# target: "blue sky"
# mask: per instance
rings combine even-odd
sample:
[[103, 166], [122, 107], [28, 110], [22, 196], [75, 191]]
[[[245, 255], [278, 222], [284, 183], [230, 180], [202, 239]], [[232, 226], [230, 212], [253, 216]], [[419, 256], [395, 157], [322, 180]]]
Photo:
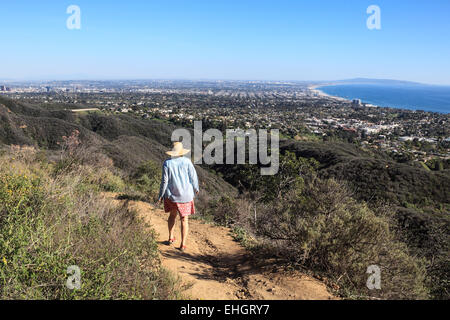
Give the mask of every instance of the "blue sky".
[[[113, 1], [79, 0], [31, 1], [2, 1], [0, 8], [1, 45], [0, 50], [0, 79], [128, 79], [132, 78], [294, 80], [331, 80], [358, 77], [384, 78], [450, 85], [450, 0], [421, 1], [415, 0], [319, 0], [313, 1], [215, 0]], [[67, 7], [73, 4], [81, 8], [81, 30], [70, 30], [66, 28]], [[381, 8], [381, 30], [370, 30], [366, 27], [367, 7], [374, 4]]]

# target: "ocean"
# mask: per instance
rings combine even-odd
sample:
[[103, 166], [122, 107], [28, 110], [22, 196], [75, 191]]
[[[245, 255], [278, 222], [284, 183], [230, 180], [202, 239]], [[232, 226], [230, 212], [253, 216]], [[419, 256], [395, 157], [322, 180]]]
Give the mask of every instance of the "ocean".
[[341, 85], [334, 85], [318, 87], [317, 89], [329, 95], [345, 98], [350, 100], [355, 99], [359, 99], [363, 102], [378, 106], [405, 109], [414, 110], [420, 110], [444, 113], [450, 113], [450, 86], [441, 86], [400, 84], [392, 85], [368, 84], [343, 84]]

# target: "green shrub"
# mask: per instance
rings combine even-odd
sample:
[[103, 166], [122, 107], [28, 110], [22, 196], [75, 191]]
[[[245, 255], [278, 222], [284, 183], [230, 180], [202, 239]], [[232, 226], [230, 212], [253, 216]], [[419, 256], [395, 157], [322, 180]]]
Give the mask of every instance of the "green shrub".
[[[179, 298], [176, 281], [168, 272], [162, 269], [158, 257], [155, 236], [136, 215], [125, 208], [116, 207], [95, 191], [95, 187], [79, 188], [81, 180], [87, 187], [89, 183], [97, 183], [98, 179], [84, 176], [91, 171], [86, 168], [52, 178], [48, 172], [19, 163], [11, 163], [11, 159], [0, 159], [0, 268], [0, 299], [170, 299]], [[81, 289], [72, 291], [65, 286], [68, 278], [67, 268], [72, 265], [78, 266], [81, 271]]]
[[[306, 266], [331, 278], [341, 288], [340, 293], [348, 297], [373, 297], [387, 299], [407, 299], [426, 298], [428, 293], [423, 283], [426, 275], [425, 262], [410, 255], [407, 246], [396, 238], [395, 232], [391, 229], [389, 215], [376, 214], [364, 204], [355, 201], [344, 186], [333, 180], [325, 180], [316, 179], [306, 185], [301, 193], [293, 192], [287, 195], [282, 200], [265, 207], [265, 211], [259, 213], [261, 219], [264, 223], [259, 224], [256, 233], [268, 240], [267, 245], [272, 252], [296, 264]], [[380, 266], [382, 279], [381, 290], [368, 290], [366, 286], [367, 275], [366, 270], [371, 265]]]
[[208, 202], [201, 212], [202, 217], [206, 220], [213, 221], [221, 225], [227, 226], [234, 223], [236, 217], [238, 213], [236, 202], [231, 198], [227, 196], [223, 196], [221, 197], [215, 198], [208, 201]]
[[232, 237], [248, 250], [252, 250], [257, 244], [255, 240], [249, 234], [247, 230], [240, 226], [235, 226], [232, 230]]
[[150, 160], [141, 164], [132, 175], [132, 180], [140, 192], [144, 193], [148, 200], [154, 200], [158, 196], [161, 179], [161, 169], [159, 165]]
[[95, 169], [91, 167], [86, 167], [88, 168], [84, 168], [85, 172], [85, 178], [84, 182], [89, 185], [98, 187], [98, 191], [116, 192], [120, 192], [124, 190], [126, 185], [122, 178], [112, 172], [108, 169], [103, 168]]

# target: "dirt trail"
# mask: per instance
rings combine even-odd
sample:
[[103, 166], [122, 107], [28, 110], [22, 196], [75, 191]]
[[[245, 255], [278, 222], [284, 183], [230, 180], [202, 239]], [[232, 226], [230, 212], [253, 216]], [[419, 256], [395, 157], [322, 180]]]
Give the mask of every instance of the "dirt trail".
[[[165, 244], [168, 238], [167, 223], [168, 216], [163, 210], [155, 209], [148, 203], [137, 201], [126, 201], [129, 208], [137, 211], [139, 215], [155, 229], [163, 266], [178, 275], [189, 288], [183, 293], [193, 299], [210, 299], [214, 300], [237, 299], [262, 299], [266, 300], [275, 299], [285, 300], [290, 299], [323, 300], [335, 299], [327, 290], [326, 286], [318, 280], [297, 272], [282, 272], [262, 266], [256, 266], [248, 259], [248, 255], [245, 249], [230, 236], [230, 229], [211, 225], [198, 220], [191, 219], [187, 249], [184, 253], [177, 249], [180, 245], [180, 223], [178, 217], [175, 229], [176, 241], [171, 247]], [[123, 204], [124, 200], [112, 200], [118, 204]], [[107, 194], [109, 198], [114, 198], [114, 194]]]

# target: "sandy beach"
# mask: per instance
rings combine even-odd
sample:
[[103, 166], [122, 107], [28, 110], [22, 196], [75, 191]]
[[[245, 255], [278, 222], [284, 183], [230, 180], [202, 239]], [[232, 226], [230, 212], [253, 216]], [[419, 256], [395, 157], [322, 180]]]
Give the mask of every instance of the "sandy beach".
[[319, 84], [317, 85], [312, 85], [308, 86], [308, 90], [312, 91], [311, 92], [320, 96], [326, 97], [334, 99], [345, 102], [352, 102], [349, 100], [341, 97], [335, 96], [330, 95], [320, 90], [319, 88], [328, 85], [326, 84]]

